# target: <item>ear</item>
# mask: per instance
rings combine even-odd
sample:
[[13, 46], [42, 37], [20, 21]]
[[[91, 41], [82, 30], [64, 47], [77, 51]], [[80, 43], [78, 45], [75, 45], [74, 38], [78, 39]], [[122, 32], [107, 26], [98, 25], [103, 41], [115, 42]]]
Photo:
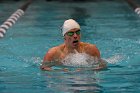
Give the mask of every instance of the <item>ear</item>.
[[67, 38], [63, 37], [64, 40], [67, 40], [65, 39]]
[[63, 36], [63, 39], [66, 40], [66, 38], [67, 37]]

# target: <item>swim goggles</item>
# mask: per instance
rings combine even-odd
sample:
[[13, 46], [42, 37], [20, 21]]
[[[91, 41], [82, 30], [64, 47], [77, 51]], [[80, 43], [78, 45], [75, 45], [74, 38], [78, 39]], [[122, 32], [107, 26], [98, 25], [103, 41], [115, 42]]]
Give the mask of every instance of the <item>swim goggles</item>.
[[78, 35], [80, 35], [80, 30], [79, 30], [75, 32], [72, 32], [67, 32], [66, 34], [69, 36], [73, 36], [74, 34], [75, 33]]

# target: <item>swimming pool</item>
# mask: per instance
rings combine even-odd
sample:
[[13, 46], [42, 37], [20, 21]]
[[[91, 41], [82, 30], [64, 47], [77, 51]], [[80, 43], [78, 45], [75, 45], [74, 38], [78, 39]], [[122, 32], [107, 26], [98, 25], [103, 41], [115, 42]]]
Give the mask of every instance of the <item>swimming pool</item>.
[[[134, 13], [130, 6], [124, 1], [119, 0], [113, 1], [104, 1], [98, 0], [95, 2], [80, 2], [76, 3], [64, 2], [66, 3], [58, 2], [48, 2], [38, 0], [31, 4], [26, 12], [24, 16], [21, 17], [13, 27], [9, 29], [4, 38], [0, 38], [0, 93], [40, 93], [38, 92], [47, 93], [138, 93], [140, 90], [140, 70], [139, 66], [140, 58], [140, 17]], [[64, 43], [59, 29], [65, 19], [69, 19], [70, 18], [74, 18], [81, 24], [82, 28], [82, 41], [96, 44], [99, 49], [101, 53], [102, 58], [108, 61], [108, 69], [100, 71], [94, 71], [88, 70], [77, 72], [72, 70], [67, 72], [59, 71], [55, 71], [49, 72], [45, 71], [41, 71], [39, 67], [43, 57], [49, 48]], [[21, 1], [11, 4], [12, 1], [0, 3], [0, 15], [2, 15], [0, 19], [0, 24], [7, 19], [24, 1]]]

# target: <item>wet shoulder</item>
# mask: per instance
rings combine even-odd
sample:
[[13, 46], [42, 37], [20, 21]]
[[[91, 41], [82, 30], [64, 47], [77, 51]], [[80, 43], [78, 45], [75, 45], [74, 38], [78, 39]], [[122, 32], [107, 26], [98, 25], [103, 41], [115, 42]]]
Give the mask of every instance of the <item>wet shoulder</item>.
[[57, 47], [53, 47], [49, 49], [48, 52], [49, 53], [53, 54], [57, 52]]
[[61, 51], [62, 45], [58, 45], [60, 46], [56, 46], [49, 49], [48, 53], [49, 55], [53, 55], [54, 57], [58, 57], [61, 53]]
[[60, 53], [64, 50], [65, 44], [61, 44], [61, 45], [54, 47], [51, 49], [55, 51], [55, 53]]
[[81, 46], [87, 49], [88, 48], [96, 48], [96, 45], [94, 44], [87, 43], [81, 42], [81, 44], [80, 42]]

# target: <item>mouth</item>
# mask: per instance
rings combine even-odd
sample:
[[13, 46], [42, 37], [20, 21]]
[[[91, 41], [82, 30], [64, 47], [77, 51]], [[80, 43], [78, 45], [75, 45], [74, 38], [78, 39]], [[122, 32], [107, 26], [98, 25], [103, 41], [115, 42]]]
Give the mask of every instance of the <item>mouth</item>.
[[73, 41], [73, 43], [78, 43], [78, 40], [74, 40], [76, 41]]
[[77, 46], [79, 41], [78, 40], [74, 40], [76, 41], [73, 41], [73, 45], [76, 46]]

